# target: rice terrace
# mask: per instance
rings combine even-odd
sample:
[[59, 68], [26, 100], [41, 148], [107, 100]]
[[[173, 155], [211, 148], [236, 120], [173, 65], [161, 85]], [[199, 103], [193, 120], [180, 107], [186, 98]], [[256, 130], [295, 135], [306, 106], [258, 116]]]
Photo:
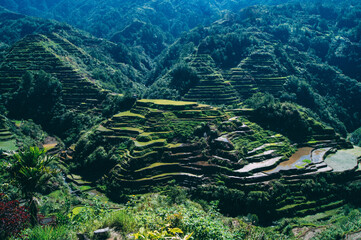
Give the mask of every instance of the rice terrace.
[[253, 0], [190, 0], [186, 1], [166, 0], [79, 0], [71, 3], [65, 0], [7, 0], [0, 3], [0, 240], [58, 240], [193, 239], [199, 240], [244, 239], [289, 239], [316, 240], [339, 239], [355, 240], [361, 237], [361, 2], [354, 0]]

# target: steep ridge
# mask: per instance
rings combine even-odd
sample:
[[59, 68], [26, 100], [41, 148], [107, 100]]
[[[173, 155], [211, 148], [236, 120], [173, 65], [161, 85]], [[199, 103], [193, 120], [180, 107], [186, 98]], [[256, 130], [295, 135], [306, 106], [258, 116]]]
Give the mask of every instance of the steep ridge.
[[9, 52], [0, 68], [0, 92], [5, 93], [16, 89], [18, 82], [26, 71], [34, 71], [43, 70], [48, 73], [59, 79], [62, 84], [62, 93], [63, 103], [69, 108], [85, 110], [97, 107], [101, 102], [107, 92], [103, 90], [92, 81], [84, 70], [79, 67], [78, 63], [72, 60], [73, 53], [76, 57], [86, 59], [87, 55], [69, 42], [63, 39], [58, 34], [53, 34], [48, 37], [44, 35], [29, 35], [14, 45]]
[[136, 84], [145, 80], [147, 71], [151, 68], [151, 64], [141, 53], [136, 47], [125, 46], [123, 43], [116, 44], [105, 39], [95, 37], [89, 34], [64, 23], [43, 19], [31, 17], [7, 11], [7, 10], [0, 8], [0, 17], [1, 21], [0, 28], [0, 63], [4, 60], [11, 46], [30, 34], [39, 34], [44, 35], [58, 45], [58, 49], [65, 49], [56, 53], [61, 57], [68, 57], [68, 59], [64, 58], [64, 61], [71, 65], [78, 64], [77, 68], [84, 70], [95, 79], [98, 84], [103, 87], [119, 93], [141, 91], [145, 88], [143, 84]]
[[236, 92], [230, 84], [225, 82], [223, 78], [222, 74], [216, 71], [214, 62], [210, 55], [202, 54], [197, 54], [190, 57], [190, 61], [189, 65], [195, 68], [197, 72], [200, 79], [198, 84], [194, 87], [190, 89], [188, 93], [182, 98], [187, 101], [192, 101], [205, 102], [219, 105], [224, 104], [228, 105], [239, 102], [238, 101]]

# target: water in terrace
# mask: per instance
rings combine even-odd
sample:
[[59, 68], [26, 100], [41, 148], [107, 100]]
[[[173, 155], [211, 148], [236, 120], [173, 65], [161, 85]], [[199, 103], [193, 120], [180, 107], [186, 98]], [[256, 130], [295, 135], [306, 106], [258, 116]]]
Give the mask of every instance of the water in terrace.
[[353, 169], [354, 168], [358, 165], [358, 159], [361, 155], [361, 147], [356, 147], [356, 146], [352, 149], [346, 149], [337, 151], [336, 153], [329, 156], [325, 159], [325, 161], [329, 166], [333, 168], [335, 172], [340, 172]]
[[269, 174], [272, 173], [279, 172], [277, 171], [283, 170], [296, 169], [296, 165], [301, 165], [303, 164], [303, 160], [311, 160], [311, 153], [314, 148], [310, 147], [305, 147], [298, 149], [290, 158], [289, 160], [282, 162], [275, 168], [271, 170], [265, 172]]
[[332, 148], [319, 148], [321, 149], [317, 149], [313, 151], [312, 152], [312, 159], [311, 159], [313, 163], [318, 164], [316, 163], [321, 163], [324, 159], [324, 155]]

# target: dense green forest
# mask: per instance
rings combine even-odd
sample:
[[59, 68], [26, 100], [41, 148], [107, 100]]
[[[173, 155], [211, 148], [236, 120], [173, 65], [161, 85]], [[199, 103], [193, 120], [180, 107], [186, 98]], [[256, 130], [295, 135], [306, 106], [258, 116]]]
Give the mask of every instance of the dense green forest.
[[[284, 101], [291, 101], [310, 109], [318, 115], [321, 120], [336, 128], [341, 133], [351, 132], [358, 128], [360, 124], [359, 118], [360, 108], [358, 104], [360, 95], [360, 85], [357, 73], [348, 70], [346, 66], [358, 66], [356, 55], [361, 51], [357, 49], [360, 39], [356, 37], [358, 21], [352, 16], [357, 14], [357, 10], [352, 11], [348, 10], [348, 6], [332, 9], [334, 16], [330, 19], [321, 15], [323, 9], [316, 4], [307, 7], [299, 4], [291, 4], [274, 7], [266, 7], [262, 6], [250, 8], [229, 16], [221, 21], [213, 24], [208, 28], [198, 28], [183, 36], [165, 52], [149, 81], [154, 83], [147, 92], [146, 96], [163, 98], [164, 97], [178, 99], [183, 96], [179, 93], [174, 91], [170, 92], [168, 88], [177, 88], [172, 82], [171, 76], [166, 69], [177, 69], [178, 64], [186, 64], [188, 55], [196, 51], [203, 54], [208, 54], [212, 57], [219, 72], [226, 72], [232, 68], [242, 66], [242, 60], [247, 61], [247, 57], [255, 52], [262, 52], [271, 54], [274, 64], [271, 71], [277, 72], [278, 76], [287, 76], [289, 80], [285, 82], [284, 89], [279, 92], [277, 96]], [[352, 19], [354, 25], [346, 26], [342, 23], [348, 19]], [[352, 70], [357, 71], [357, 67]]]
[[0, 239], [283, 239], [359, 239], [361, 229], [361, 74], [361, 2], [354, 0], [341, 1], [327, 0], [238, 0], [191, 0], [187, 1], [163, 0], [81, 0], [73, 2], [66, 0], [0, 0]]

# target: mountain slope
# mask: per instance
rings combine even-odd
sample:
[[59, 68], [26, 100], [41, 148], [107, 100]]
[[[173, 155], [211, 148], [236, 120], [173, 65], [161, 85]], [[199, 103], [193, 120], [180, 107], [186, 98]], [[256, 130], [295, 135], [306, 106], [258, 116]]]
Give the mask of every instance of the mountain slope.
[[[337, 135], [333, 129], [324, 126], [299, 110], [294, 110], [293, 119], [283, 125], [296, 126], [304, 136], [293, 143], [286, 136], [264, 129], [252, 121], [259, 121], [258, 113], [250, 109], [240, 109], [227, 111], [194, 102], [186, 102], [163, 100], [150, 100], [144, 99], [137, 101], [129, 111], [120, 112], [83, 135], [77, 143], [71, 157], [63, 160], [75, 167], [75, 171], [103, 186], [111, 197], [118, 199], [123, 194], [130, 194], [149, 192], [155, 187], [165, 185], [174, 180], [179, 185], [190, 187], [197, 194], [206, 196], [213, 187], [214, 196], [226, 186], [221, 199], [222, 205], [232, 195], [239, 204], [251, 204], [252, 186], [259, 190], [259, 194], [273, 194], [283, 200], [277, 204], [277, 209], [270, 210], [265, 204], [261, 213], [257, 208], [248, 208], [247, 210], [273, 219], [288, 214], [302, 215], [306, 212], [314, 212], [313, 205], [318, 204], [325, 209], [331, 209], [343, 203], [339, 195], [320, 198], [306, 204], [294, 208], [292, 202], [301, 197], [308, 200], [307, 194], [298, 193], [287, 199], [281, 194], [268, 190], [270, 182], [281, 177], [287, 179], [281, 185], [291, 188], [292, 184], [303, 184], [301, 179], [316, 178], [334, 170], [323, 161], [331, 148], [349, 147], [349, 143]], [[221, 205], [232, 215], [244, 212], [244, 208]], [[347, 171], [353, 178], [359, 176], [358, 166], [354, 164], [353, 168]], [[295, 146], [308, 146], [297, 150], [294, 157]], [[276, 121], [282, 121], [282, 117], [275, 115]], [[247, 192], [247, 199], [241, 192]], [[268, 198], [262, 200], [266, 203]], [[297, 191], [293, 188], [292, 193]], [[308, 152], [305, 156], [303, 152]]]
[[99, 37], [110, 37], [116, 32], [121, 30], [135, 19], [143, 21], [159, 27], [164, 31], [170, 33], [175, 37], [179, 36], [183, 31], [187, 31], [199, 25], [207, 25], [218, 18], [222, 15], [221, 10], [237, 10], [247, 6], [259, 4], [278, 4], [287, 1], [264, 1], [260, 0], [252, 1], [227, 1], [219, 0], [205, 1], [201, 0], [185, 1], [163, 1], [151, 1], [147, 0], [125, 1], [113, 0], [104, 2], [100, 1], [81, 0], [73, 4], [65, 0], [53, 0], [39, 1], [33, 0], [24, 2], [19, 0], [1, 0], [0, 4], [4, 7], [17, 12], [38, 17], [51, 18], [64, 22], [70, 23]]
[[91, 81], [90, 77], [78, 70], [76, 63], [72, 65], [64, 61], [66, 57], [71, 61], [71, 57], [77, 56], [86, 57], [85, 54], [58, 35], [54, 34], [48, 37], [41, 35], [28, 35], [23, 39], [15, 44], [6, 56], [0, 69], [0, 91], [2, 94], [15, 91], [17, 88], [22, 76], [28, 71], [36, 71], [43, 70], [59, 79], [62, 85], [62, 99], [64, 104], [70, 108], [78, 108], [89, 109], [98, 106], [105, 97], [105, 93], [101, 93], [101, 89], [93, 82]]
[[[187, 64], [187, 58], [196, 52], [210, 55], [215, 62], [215, 69], [223, 74], [223, 77], [237, 88], [238, 82], [230, 79], [232, 70], [235, 75], [234, 79], [241, 78], [240, 86], [254, 92], [260, 91], [269, 92], [285, 101], [295, 102], [314, 111], [319, 118], [336, 129], [343, 134], [354, 131], [361, 125], [360, 118], [361, 109], [359, 105], [361, 88], [356, 71], [358, 64], [358, 56], [360, 52], [358, 48], [360, 39], [356, 39], [357, 29], [351, 27], [360, 24], [358, 19], [353, 17], [361, 10], [360, 4], [354, 1], [350, 1], [354, 6], [351, 10], [346, 3], [329, 2], [312, 4], [297, 3], [274, 6], [255, 6], [244, 9], [238, 13], [230, 14], [206, 28], [199, 27], [180, 37], [168, 50], [163, 52], [148, 81], [151, 86], [145, 96], [159, 98], [179, 99], [185, 95], [174, 84], [170, 74], [181, 64]], [[264, 62], [251, 60], [259, 53], [269, 57]], [[349, 19], [351, 25], [347, 25], [344, 19]], [[246, 83], [242, 83], [244, 78]]]
[[[185, 1], [173, 0], [144, 1], [124, 0], [97, 1], [95, 0], [82, 0], [72, 3], [67, 0], [28, 1], [14, 0], [1, 0], [0, 5], [13, 11], [33, 16], [54, 19], [62, 22], [66, 22], [86, 31], [98, 37], [106, 38], [116, 42], [120, 42], [137, 47], [149, 57], [154, 58], [184, 32], [198, 26], [206, 26], [225, 15], [227, 11], [238, 11], [245, 7], [260, 4], [277, 4], [287, 2], [290, 0], [284, 0], [272, 1], [268, 0], [238, 1], [214, 0], [210, 1], [200, 0]], [[139, 26], [140, 22], [143, 26]]]
[[[115, 91], [122, 92], [131, 87], [128, 83], [135, 82], [143, 82], [147, 71], [150, 67], [149, 60], [145, 58], [135, 49], [131, 50], [123, 44], [115, 44], [106, 40], [93, 37], [89, 34], [74, 28], [69, 25], [53, 21], [29, 17], [11, 12], [4, 9], [0, 9], [0, 16], [1, 20], [0, 29], [1, 34], [0, 39], [1, 45], [0, 60], [4, 57], [8, 48], [17, 41], [29, 34], [42, 34], [50, 36], [54, 32], [63, 38], [57, 44], [67, 42], [73, 49], [70, 55], [74, 53], [74, 57], [85, 57], [83, 66], [91, 75], [95, 75], [102, 79], [97, 79], [104, 83], [108, 81], [107, 87]], [[106, 70], [110, 73], [110, 77], [105, 78], [104, 73]], [[76, 56], [76, 51], [84, 53]], [[73, 51], [76, 47], [78, 50]], [[110, 65], [111, 69], [108, 69]]]

